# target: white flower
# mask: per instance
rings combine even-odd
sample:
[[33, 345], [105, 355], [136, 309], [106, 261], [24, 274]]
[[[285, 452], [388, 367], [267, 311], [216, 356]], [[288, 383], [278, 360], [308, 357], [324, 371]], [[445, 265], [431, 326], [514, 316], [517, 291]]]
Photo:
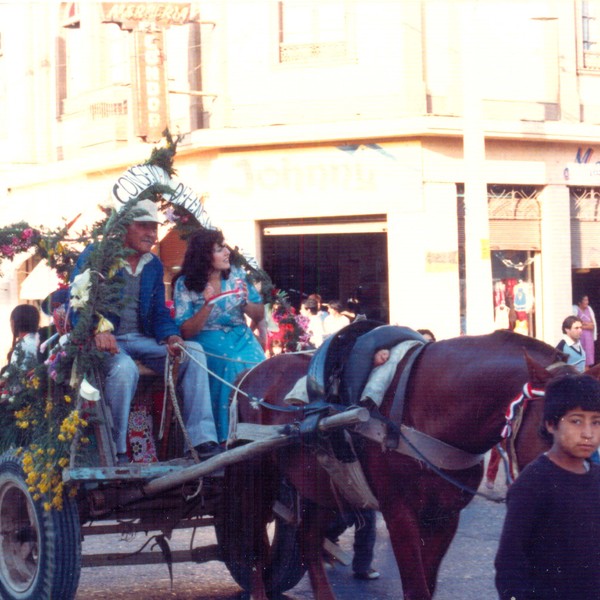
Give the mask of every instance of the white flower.
[[79, 393], [82, 398], [89, 401], [98, 401], [100, 398], [100, 394], [99, 390], [92, 385], [85, 377], [80, 384]]
[[75, 277], [71, 285], [71, 289], [70, 293], [71, 297], [70, 304], [72, 308], [77, 309], [84, 307], [87, 303], [89, 299], [89, 295], [91, 287], [91, 273], [89, 268]]

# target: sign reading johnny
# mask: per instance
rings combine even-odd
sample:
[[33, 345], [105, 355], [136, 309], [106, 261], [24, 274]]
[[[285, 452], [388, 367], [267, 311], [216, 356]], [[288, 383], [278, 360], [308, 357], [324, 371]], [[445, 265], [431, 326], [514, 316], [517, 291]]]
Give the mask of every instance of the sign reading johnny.
[[112, 196], [117, 207], [135, 198], [152, 186], [157, 185], [163, 186], [169, 190], [160, 192], [166, 200], [183, 208], [193, 215], [203, 227], [210, 229], [214, 228], [200, 198], [192, 189], [182, 183], [170, 178], [167, 172], [160, 167], [152, 165], [139, 165], [128, 168], [115, 182], [112, 189]]

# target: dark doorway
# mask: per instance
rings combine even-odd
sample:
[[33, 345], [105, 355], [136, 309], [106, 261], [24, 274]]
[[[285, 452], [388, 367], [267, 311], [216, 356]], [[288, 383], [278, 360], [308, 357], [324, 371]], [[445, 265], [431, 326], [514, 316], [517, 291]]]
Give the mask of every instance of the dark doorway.
[[277, 287], [287, 292], [294, 306], [298, 307], [302, 298], [312, 293], [320, 293], [324, 302], [338, 298], [344, 305], [349, 298], [358, 298], [362, 311], [367, 317], [389, 322], [388, 266], [387, 253], [387, 233], [372, 233], [315, 234], [295, 235], [264, 235], [262, 240], [263, 266]]

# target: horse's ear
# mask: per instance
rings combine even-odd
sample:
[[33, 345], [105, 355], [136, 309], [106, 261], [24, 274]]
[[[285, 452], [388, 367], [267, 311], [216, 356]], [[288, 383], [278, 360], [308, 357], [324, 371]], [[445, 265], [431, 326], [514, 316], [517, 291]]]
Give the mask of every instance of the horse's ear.
[[525, 358], [529, 375], [529, 382], [534, 386], [544, 386], [547, 381], [553, 377], [552, 373], [539, 363], [532, 359], [525, 349], [524, 352]]
[[585, 372], [585, 374], [593, 377], [600, 380], [600, 363], [588, 368]]

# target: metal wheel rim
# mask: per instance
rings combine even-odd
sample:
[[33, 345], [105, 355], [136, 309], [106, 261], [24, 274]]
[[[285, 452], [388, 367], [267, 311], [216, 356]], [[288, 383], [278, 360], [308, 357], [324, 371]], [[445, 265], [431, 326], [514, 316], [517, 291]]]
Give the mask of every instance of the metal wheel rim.
[[35, 507], [27, 489], [15, 482], [9, 480], [0, 485], [0, 575], [4, 584], [15, 592], [22, 593], [30, 589], [38, 576], [40, 557], [39, 551], [40, 543], [40, 529]]

